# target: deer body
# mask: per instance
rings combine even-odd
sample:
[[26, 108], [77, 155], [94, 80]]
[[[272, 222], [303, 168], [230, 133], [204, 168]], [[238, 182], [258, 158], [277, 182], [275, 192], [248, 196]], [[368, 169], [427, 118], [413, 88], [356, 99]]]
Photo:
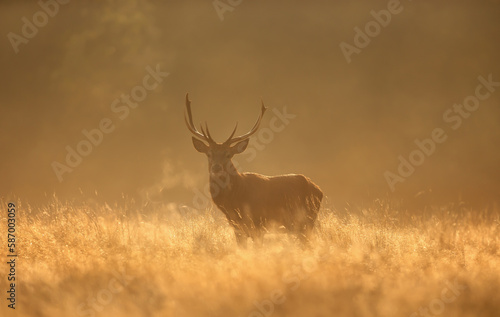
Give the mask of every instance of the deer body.
[[203, 142], [193, 137], [193, 144], [197, 151], [207, 154], [209, 162], [210, 190], [213, 202], [224, 214], [234, 229], [238, 245], [246, 246], [247, 238], [251, 237], [255, 242], [260, 244], [265, 233], [273, 228], [283, 229], [298, 236], [303, 241], [307, 241], [313, 228], [320, 206], [323, 194], [319, 187], [308, 178], [303, 175], [294, 174], [275, 176], [266, 176], [254, 173], [239, 173], [231, 161], [233, 155], [241, 153], [246, 149], [250, 136], [256, 132], [266, 108], [262, 105], [262, 112], [252, 130], [246, 134], [233, 139], [236, 127], [227, 141], [221, 144], [215, 142], [211, 137], [207, 126], [200, 132], [193, 126], [189, 99], [186, 94], [186, 106], [189, 119], [186, 117], [186, 122], [191, 132], [197, 137], [207, 142], [208, 146]]

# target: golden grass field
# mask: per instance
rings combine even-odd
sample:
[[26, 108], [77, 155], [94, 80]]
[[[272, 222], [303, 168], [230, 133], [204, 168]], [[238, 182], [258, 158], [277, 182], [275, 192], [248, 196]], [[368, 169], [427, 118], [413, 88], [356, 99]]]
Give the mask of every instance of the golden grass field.
[[[322, 208], [311, 249], [303, 249], [294, 237], [280, 234], [267, 234], [263, 248], [238, 249], [229, 225], [217, 210], [197, 211], [186, 209], [179, 210], [173, 205], [147, 210], [94, 205], [79, 206], [55, 201], [48, 206], [36, 210], [22, 203], [17, 206], [18, 264], [17, 306], [15, 313], [6, 306], [7, 278], [0, 279], [2, 294], [0, 316], [277, 316], [500, 316], [500, 226], [498, 210], [469, 210], [459, 207], [437, 208], [411, 213], [378, 201], [368, 208], [353, 207], [338, 212]], [[6, 230], [2, 230], [0, 241], [2, 253], [6, 254]], [[6, 216], [1, 217], [2, 228], [6, 228]], [[5, 263], [0, 269], [6, 277], [7, 267]]]

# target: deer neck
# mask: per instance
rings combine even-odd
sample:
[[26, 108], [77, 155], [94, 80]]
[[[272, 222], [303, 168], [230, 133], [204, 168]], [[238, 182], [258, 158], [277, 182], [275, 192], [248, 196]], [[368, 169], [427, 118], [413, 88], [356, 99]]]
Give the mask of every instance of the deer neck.
[[222, 204], [226, 201], [231, 199], [239, 185], [242, 176], [236, 169], [232, 163], [231, 164], [228, 169], [228, 173], [222, 176], [214, 176], [210, 173], [210, 190], [213, 201], [218, 205]]

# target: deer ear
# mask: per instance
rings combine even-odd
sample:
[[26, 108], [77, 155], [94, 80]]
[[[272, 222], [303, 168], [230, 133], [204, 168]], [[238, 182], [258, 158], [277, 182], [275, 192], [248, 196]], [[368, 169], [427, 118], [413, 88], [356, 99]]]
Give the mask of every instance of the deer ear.
[[239, 154], [243, 152], [247, 148], [249, 141], [249, 139], [247, 139], [239, 142], [235, 145], [231, 147], [231, 151], [233, 155], [235, 154]]
[[192, 136], [192, 141], [195, 148], [198, 152], [205, 153], [205, 155], [208, 151], [208, 147], [209, 148], [206, 144], [199, 140], [193, 137]]

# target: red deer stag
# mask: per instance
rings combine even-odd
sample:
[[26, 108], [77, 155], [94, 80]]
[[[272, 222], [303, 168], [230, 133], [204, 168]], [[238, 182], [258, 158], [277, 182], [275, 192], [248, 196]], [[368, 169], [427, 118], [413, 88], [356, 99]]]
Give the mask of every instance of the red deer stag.
[[308, 178], [303, 175], [297, 175], [293, 174], [270, 177], [254, 173], [239, 173], [236, 169], [231, 160], [234, 155], [242, 153], [248, 147], [249, 139], [258, 129], [262, 118], [267, 108], [262, 104], [261, 113], [252, 129], [247, 133], [237, 137], [233, 137], [236, 131], [237, 124], [229, 138], [224, 143], [217, 143], [212, 139], [207, 124], [199, 131], [193, 123], [190, 100], [186, 93], [186, 105], [187, 115], [185, 119], [188, 128], [194, 136], [191, 140], [196, 150], [207, 155], [209, 168], [210, 190], [213, 202], [224, 214], [234, 229], [238, 245], [246, 248], [247, 238], [251, 237], [255, 243], [261, 245], [264, 233], [273, 227], [285, 228], [289, 232], [296, 234], [302, 242], [307, 242], [318, 214], [323, 194], [319, 187]]

